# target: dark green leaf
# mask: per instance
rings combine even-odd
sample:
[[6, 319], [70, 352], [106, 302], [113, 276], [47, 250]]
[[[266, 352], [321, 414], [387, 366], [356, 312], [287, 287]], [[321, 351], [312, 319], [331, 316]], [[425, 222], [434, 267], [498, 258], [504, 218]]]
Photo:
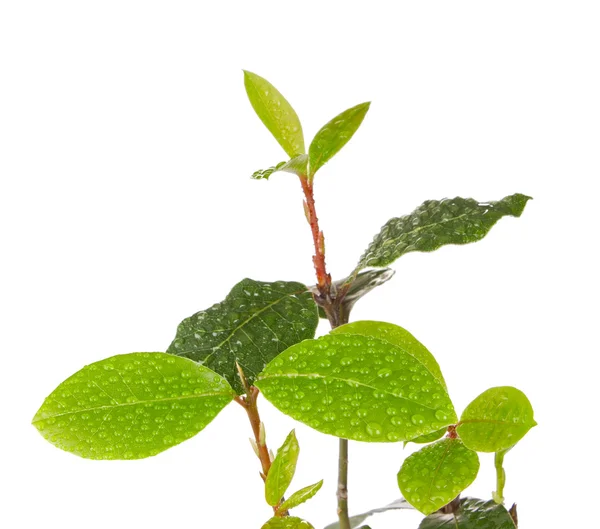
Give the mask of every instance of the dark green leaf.
[[186, 319], [179, 325], [175, 339], [168, 348], [168, 353], [189, 358], [210, 368], [225, 377], [239, 394], [244, 393], [236, 368], [236, 361], [241, 366], [250, 384], [270, 360], [290, 346], [305, 339], [314, 337], [318, 321], [317, 309], [311, 294], [305, 285], [295, 282], [278, 282], [270, 283], [244, 279], [234, 287], [224, 301]]
[[263, 525], [261, 529], [314, 529], [314, 527], [309, 523], [297, 517], [288, 516], [286, 517], [274, 517], [269, 520]]
[[309, 177], [312, 178], [321, 166], [322, 167], [328, 161], [350, 140], [361, 124], [370, 106], [370, 102], [366, 102], [346, 110], [331, 120], [318, 131], [311, 143], [309, 149]]
[[46, 439], [61, 449], [89, 459], [140, 459], [157, 454], [195, 435], [214, 419], [219, 412], [233, 399], [234, 393], [227, 381], [212, 371], [192, 361], [163, 353], [132, 353], [112, 357], [86, 366], [59, 385], [46, 399], [32, 421], [34, 425]]
[[269, 471], [265, 484], [265, 497], [268, 504], [275, 507], [280, 501], [289, 486], [294, 475], [299, 454], [299, 445], [294, 430], [292, 430], [278, 451]]
[[533, 408], [524, 393], [514, 387], [507, 386], [488, 389], [471, 402], [464, 411], [456, 430], [467, 447], [480, 452], [496, 452], [507, 449], [517, 443], [536, 423], [533, 417]]
[[427, 446], [409, 456], [404, 462], [398, 474], [398, 484], [403, 495], [411, 504], [421, 512], [427, 515], [439, 509], [451, 501], [474, 481], [479, 469], [479, 460], [476, 452], [469, 449], [458, 439], [447, 438]]
[[472, 199], [457, 198], [438, 201], [430, 200], [425, 202], [411, 214], [389, 220], [375, 237], [359, 261], [357, 270], [367, 267], [383, 267], [387, 266], [403, 255], [412, 251], [429, 252], [449, 244], [464, 244], [481, 240], [498, 220], [505, 216], [519, 217], [530, 197], [520, 194], [514, 194], [496, 202], [486, 202], [480, 203]]
[[419, 526], [419, 529], [516, 529], [509, 512], [501, 505], [499, 505], [492, 501], [486, 501], [474, 498], [464, 498], [460, 500], [458, 512], [448, 514], [438, 513], [431, 514], [424, 519]]
[[247, 94], [254, 110], [263, 123], [288, 155], [292, 158], [299, 154], [305, 154], [305, 149], [302, 128], [299, 118], [290, 104], [274, 86], [265, 79], [249, 71], [244, 71], [244, 82]]
[[[401, 498], [381, 508], [376, 508], [361, 514], [350, 517], [350, 528], [353, 529], [357, 528], [361, 523], [369, 517], [375, 514], [387, 512], [394, 510], [410, 510], [415, 509], [403, 498]], [[339, 521], [326, 525], [325, 529], [339, 529], [340, 527]], [[360, 526], [364, 528], [369, 526]]]
[[259, 376], [256, 383], [268, 400], [284, 413], [324, 433], [358, 441], [389, 442], [407, 440], [455, 423], [457, 418], [445, 388], [418, 357], [391, 343], [374, 337], [355, 334], [331, 334], [315, 340], [308, 340], [291, 347], [272, 361]]
[[314, 484], [301, 489], [293, 494], [287, 499], [282, 503], [278, 509], [278, 514], [285, 511], [296, 507], [312, 498], [320, 489], [324, 481], [322, 480]]
[[287, 162], [281, 162], [274, 166], [264, 170], [259, 170], [253, 173], [252, 178], [255, 179], [268, 179], [274, 172], [289, 172], [301, 176], [305, 176], [307, 173], [307, 166], [308, 158], [306, 154], [301, 154], [291, 159]]
[[436, 441], [441, 438], [445, 435], [448, 429], [447, 428], [443, 428], [429, 434], [420, 436], [405, 442], [404, 445], [408, 444], [410, 442], [417, 444], [427, 444]]

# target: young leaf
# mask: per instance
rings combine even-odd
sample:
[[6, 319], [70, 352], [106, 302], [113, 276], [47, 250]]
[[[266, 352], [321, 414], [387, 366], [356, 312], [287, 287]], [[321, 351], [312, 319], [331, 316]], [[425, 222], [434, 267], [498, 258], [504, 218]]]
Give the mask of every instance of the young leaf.
[[428, 371], [437, 379], [444, 388], [446, 388], [446, 384], [440, 369], [439, 365], [433, 356], [413, 335], [403, 328], [397, 325], [385, 322], [381, 322], [364, 320], [343, 325], [331, 331], [334, 334], [358, 334], [373, 337], [388, 342], [404, 351], [414, 357], [425, 366]]
[[293, 429], [279, 449], [270, 469], [265, 482], [265, 497], [268, 504], [272, 506], [276, 506], [282, 498], [290, 484], [295, 472], [296, 467], [299, 454], [299, 445]]
[[[383, 507], [374, 509], [361, 514], [350, 517], [350, 528], [353, 529], [357, 528], [362, 522], [372, 515], [391, 511], [392, 510], [410, 510], [415, 509], [403, 498], [401, 498]], [[340, 529], [339, 520], [326, 526], [325, 529]]]
[[306, 154], [301, 154], [291, 159], [287, 162], [281, 162], [274, 166], [264, 170], [255, 171], [252, 176], [253, 179], [268, 179], [274, 172], [289, 172], [301, 176], [305, 176], [307, 173], [307, 166], [308, 158]]
[[290, 104], [274, 86], [265, 79], [249, 71], [244, 71], [244, 83], [249, 100], [256, 113], [263, 123], [288, 155], [292, 158], [299, 154], [305, 154], [305, 149], [302, 127], [299, 118]]
[[49, 442], [64, 450], [88, 459], [140, 459], [157, 454], [195, 435], [214, 419], [219, 412], [232, 400], [235, 394], [227, 381], [212, 371], [190, 360], [162, 353], [133, 353], [115, 356], [86, 366], [59, 385], [46, 399], [31, 422]]
[[330, 334], [315, 340], [307, 340], [291, 347], [273, 360], [257, 378], [256, 384], [270, 402], [287, 415], [323, 433], [354, 440], [376, 442], [393, 442], [412, 439], [456, 422], [456, 414], [445, 388], [422, 361], [394, 344], [370, 336], [339, 334]]
[[473, 482], [477, 475], [479, 468], [479, 461], [477, 453], [467, 448], [459, 439], [447, 438], [425, 447], [406, 458], [398, 474], [398, 485], [404, 497], [416, 508], [421, 512], [427, 515], [446, 505]]
[[176, 336], [168, 349], [168, 353], [189, 358], [210, 368], [226, 378], [239, 395], [245, 392], [239, 378], [236, 362], [240, 365], [250, 384], [270, 360], [290, 346], [305, 339], [314, 337], [318, 321], [317, 307], [308, 288], [300, 283], [282, 281], [271, 283], [244, 279], [233, 288], [225, 300], [182, 321], [178, 328]]
[[279, 517], [275, 516], [269, 520], [263, 525], [261, 529], [315, 529], [312, 525], [304, 520], [293, 516]]
[[533, 417], [533, 408], [524, 393], [514, 387], [507, 386], [488, 389], [471, 402], [464, 411], [456, 430], [467, 447], [480, 452], [496, 452], [507, 449], [517, 443], [536, 423]]
[[465, 244], [481, 240], [499, 219], [505, 216], [520, 217], [530, 197], [520, 194], [514, 194], [496, 202], [488, 202], [480, 203], [472, 199], [457, 198], [438, 201], [430, 200], [425, 202], [411, 214], [389, 220], [375, 237], [359, 261], [357, 271], [366, 267], [383, 267], [387, 266], [403, 255], [412, 251], [429, 252], [448, 244]]
[[324, 481], [322, 480], [314, 484], [306, 487], [294, 493], [286, 500], [280, 505], [276, 513], [279, 514], [296, 507], [312, 498], [320, 489]]
[[318, 131], [311, 143], [309, 149], [309, 178], [313, 178], [318, 169], [326, 163], [350, 140], [361, 124], [370, 106], [370, 102], [366, 102], [346, 110], [331, 120]]
[[417, 444], [426, 444], [431, 443], [440, 439], [445, 435], [448, 430], [447, 428], [443, 428], [429, 434], [420, 436], [405, 442], [404, 445], [405, 446], [410, 442]]
[[437, 512], [426, 517], [419, 526], [419, 529], [446, 529], [450, 528], [457, 529], [515, 529], [515, 525], [508, 511], [501, 505], [499, 505], [492, 501], [486, 501], [474, 498], [464, 498], [460, 500], [458, 509], [456, 512], [448, 514]]

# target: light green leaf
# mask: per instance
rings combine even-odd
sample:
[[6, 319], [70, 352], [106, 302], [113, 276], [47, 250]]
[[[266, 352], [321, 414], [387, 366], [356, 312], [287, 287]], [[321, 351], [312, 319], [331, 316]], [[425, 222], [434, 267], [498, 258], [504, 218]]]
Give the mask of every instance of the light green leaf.
[[289, 172], [301, 176], [305, 176], [307, 173], [307, 168], [308, 156], [304, 153], [293, 158], [286, 162], [281, 162], [274, 166], [264, 170], [255, 171], [252, 176], [253, 179], [268, 179], [274, 172]]
[[263, 525], [261, 529], [315, 529], [312, 525], [306, 521], [296, 517], [288, 516], [286, 517], [274, 517], [269, 520]]
[[533, 417], [533, 408], [524, 393], [513, 387], [506, 386], [489, 388], [470, 403], [464, 411], [456, 430], [467, 447], [480, 452], [496, 452], [507, 449], [517, 443], [536, 423]]
[[299, 118], [290, 104], [276, 88], [265, 79], [249, 71], [244, 71], [244, 83], [249, 100], [256, 113], [263, 123], [288, 155], [292, 158], [299, 154], [305, 154], [305, 149], [302, 127]]
[[314, 177], [315, 173], [337, 153], [350, 140], [361, 124], [370, 106], [370, 102], [366, 102], [346, 110], [331, 120], [318, 131], [311, 143], [309, 149], [309, 178]]
[[265, 483], [265, 497], [268, 504], [275, 507], [280, 501], [289, 486], [294, 475], [299, 454], [299, 445], [294, 430], [292, 430], [278, 451], [269, 471]]
[[439, 509], [451, 501], [474, 481], [479, 469], [479, 460], [476, 453], [464, 446], [460, 439], [447, 438], [425, 447], [406, 458], [398, 474], [398, 483], [403, 496], [416, 508], [421, 512], [427, 515]]
[[449, 244], [465, 244], [481, 240], [499, 219], [505, 216], [520, 217], [530, 197], [520, 194], [514, 194], [496, 202], [486, 202], [480, 203], [472, 199], [456, 198], [439, 201], [431, 200], [425, 202], [411, 214], [389, 220], [375, 237], [359, 261], [357, 271], [366, 267], [383, 267], [387, 266], [403, 255], [412, 251], [429, 252]]
[[[350, 529], [354, 529], [359, 527], [361, 523], [371, 516], [376, 514], [388, 512], [392, 510], [410, 510], [415, 509], [403, 498], [401, 498], [383, 507], [370, 510], [361, 514], [352, 516], [349, 518], [350, 524]], [[325, 529], [340, 529], [339, 520], [326, 526]], [[363, 527], [369, 527], [367, 526], [360, 526]]]
[[440, 383], [446, 389], [446, 384], [441, 372], [439, 365], [433, 356], [413, 335], [403, 328], [397, 325], [385, 322], [363, 320], [343, 325], [330, 332], [337, 334], [358, 334], [366, 336], [370, 336], [391, 343], [417, 359]]
[[270, 360], [290, 346], [305, 339], [314, 337], [318, 321], [317, 307], [307, 287], [301, 283], [280, 281], [272, 283], [244, 279], [234, 287], [224, 301], [186, 319], [179, 325], [175, 339], [168, 348], [168, 353], [189, 358], [206, 366], [225, 377], [239, 395], [245, 392], [238, 375], [236, 362], [241, 366], [250, 384]]
[[296, 507], [312, 498], [320, 489], [324, 481], [322, 480], [314, 484], [301, 489], [293, 494], [280, 505], [277, 512], [281, 513]]
[[59, 385], [46, 399], [31, 422], [49, 442], [64, 450], [88, 459], [139, 459], [155, 455], [197, 434], [233, 399], [234, 393], [227, 381], [212, 371], [190, 360], [162, 353], [133, 353], [115, 356], [86, 366]]
[[493, 502], [474, 498], [464, 498], [460, 500], [457, 512], [447, 514], [441, 513], [435, 513], [428, 516], [419, 524], [419, 529], [515, 529], [515, 525], [509, 513], [504, 507]]
[[443, 428], [430, 434], [420, 436], [405, 442], [404, 445], [405, 446], [410, 442], [417, 444], [427, 444], [436, 441], [444, 436], [448, 430], [447, 428]]
[[393, 442], [411, 439], [456, 422], [457, 418], [446, 390], [439, 381], [419, 359], [394, 344], [370, 336], [341, 334], [331, 334], [315, 340], [308, 340], [291, 347], [273, 360], [258, 377], [256, 384], [270, 402], [287, 415], [321, 432], [352, 440], [378, 442]]

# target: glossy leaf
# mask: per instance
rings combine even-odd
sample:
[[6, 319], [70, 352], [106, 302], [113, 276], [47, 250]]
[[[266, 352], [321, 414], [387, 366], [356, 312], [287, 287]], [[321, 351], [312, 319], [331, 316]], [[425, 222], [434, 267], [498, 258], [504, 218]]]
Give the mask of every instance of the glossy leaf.
[[286, 162], [281, 162], [274, 166], [264, 170], [259, 170], [253, 173], [252, 178], [255, 179], [268, 179], [274, 172], [289, 172], [301, 176], [305, 176], [307, 173], [307, 166], [308, 158], [306, 154], [302, 154], [293, 158]]
[[197, 434], [233, 399], [234, 393], [227, 381], [212, 371], [190, 360], [162, 353], [132, 353], [112, 357], [86, 366], [59, 385], [46, 399], [31, 422], [49, 442], [64, 450], [88, 459], [139, 459], [157, 454]]
[[[394, 510], [410, 510], [415, 509], [403, 498], [401, 498], [383, 507], [374, 509], [361, 514], [350, 517], [350, 529], [354, 529], [359, 527], [361, 523], [371, 516], [376, 514], [388, 512]], [[339, 520], [326, 526], [325, 529], [339, 529], [340, 527]], [[360, 526], [364, 527], [368, 526]]]
[[308, 522], [297, 517], [288, 516], [286, 517], [274, 517], [269, 520], [263, 525], [261, 529], [314, 529], [314, 527]]
[[331, 120], [318, 131], [311, 143], [309, 149], [309, 177], [312, 178], [318, 170], [338, 152], [350, 140], [361, 124], [370, 106], [370, 102], [366, 102], [346, 110]]
[[421, 512], [427, 515], [439, 509], [451, 501], [474, 481], [479, 469], [479, 460], [476, 452], [469, 449], [458, 439], [447, 438], [425, 447], [406, 458], [398, 474], [398, 483], [403, 496], [416, 508]]
[[464, 411], [456, 430], [467, 447], [480, 452], [496, 452], [507, 449], [519, 441], [536, 423], [533, 417], [533, 408], [524, 393], [513, 387], [505, 386], [488, 389], [471, 402]]
[[168, 348], [168, 353], [189, 358], [210, 368], [225, 377], [239, 394], [245, 393], [237, 373], [236, 362], [241, 366], [250, 384], [269, 361], [291, 345], [314, 336], [318, 321], [316, 304], [306, 286], [299, 283], [282, 281], [271, 283], [244, 279], [234, 287], [224, 301], [186, 319], [179, 325], [175, 339]]
[[277, 453], [276, 457], [273, 461], [265, 482], [265, 497], [268, 504], [275, 507], [280, 501], [289, 486], [294, 475], [299, 454], [299, 445], [294, 430], [292, 430]]
[[478, 202], [472, 199], [457, 198], [438, 201], [430, 200], [425, 202], [411, 214], [389, 220], [375, 237], [361, 258], [357, 267], [358, 270], [367, 267], [386, 267], [404, 254], [415, 251], [429, 252], [449, 244], [465, 244], [481, 240], [499, 219], [505, 216], [520, 217], [530, 197], [520, 194], [514, 194], [496, 202]]
[[439, 365], [433, 356], [413, 335], [403, 328], [397, 325], [385, 322], [363, 320], [343, 325], [333, 330], [332, 333], [337, 334], [358, 334], [373, 337], [390, 343], [412, 356], [422, 364], [440, 383], [446, 389], [446, 384], [441, 372]]
[[319, 491], [323, 484], [323, 480], [322, 480], [314, 484], [301, 489], [293, 494], [287, 499], [282, 503], [278, 509], [278, 513], [281, 513], [287, 510], [294, 508], [310, 499]]
[[302, 127], [299, 118], [290, 104], [276, 88], [265, 79], [249, 71], [244, 71], [244, 83], [249, 100], [256, 113], [263, 123], [288, 155], [292, 158], [299, 154], [305, 154], [305, 149]]
[[431, 443], [440, 439], [445, 435], [448, 430], [447, 428], [441, 428], [441, 429], [431, 433], [431, 434], [422, 435], [404, 443], [405, 446], [410, 442], [417, 444], [426, 444]]
[[419, 359], [392, 343], [368, 336], [340, 334], [335, 333], [313, 340], [308, 340], [291, 347], [272, 361], [259, 376], [256, 383], [268, 400], [284, 413], [324, 433], [358, 441], [391, 442], [411, 439], [456, 422], [456, 415], [446, 390]]
[[499, 505], [492, 501], [486, 501], [474, 498], [464, 498], [459, 501], [459, 506], [456, 512], [447, 514], [441, 513], [435, 513], [428, 516], [419, 524], [419, 529], [515, 529], [515, 525], [508, 511], [501, 505]]

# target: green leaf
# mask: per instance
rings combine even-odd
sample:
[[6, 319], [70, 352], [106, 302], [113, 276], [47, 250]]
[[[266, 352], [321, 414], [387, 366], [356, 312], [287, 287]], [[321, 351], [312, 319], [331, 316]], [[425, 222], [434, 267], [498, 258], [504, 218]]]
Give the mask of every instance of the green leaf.
[[476, 453], [464, 446], [460, 439], [447, 438], [425, 447], [406, 458], [398, 474], [398, 483], [403, 496], [416, 508], [421, 512], [427, 515], [446, 505], [473, 482], [477, 475], [479, 468], [479, 460]]
[[307, 340], [291, 347], [272, 361], [259, 376], [256, 383], [268, 400], [285, 414], [321, 432], [352, 440], [378, 442], [393, 442], [411, 439], [456, 422], [457, 418], [448, 394], [440, 382], [418, 358], [392, 343], [369, 336], [335, 333], [313, 340]]
[[524, 393], [513, 387], [506, 386], [489, 388], [470, 403], [464, 411], [456, 430], [467, 447], [480, 452], [496, 452], [507, 449], [517, 443], [536, 423], [533, 417], [533, 408]]
[[441, 372], [439, 365], [433, 356], [413, 335], [403, 328], [397, 325], [385, 322], [372, 321], [364, 320], [343, 325], [331, 331], [334, 334], [359, 334], [365, 336], [369, 336], [383, 340], [399, 348], [419, 361], [439, 382], [446, 389], [446, 384]]
[[[349, 518], [350, 522], [350, 528], [355, 529], [364, 521], [369, 517], [375, 514], [387, 512], [394, 510], [410, 510], [415, 509], [403, 498], [401, 498], [383, 507], [374, 509], [358, 515], [355, 515]], [[340, 527], [339, 520], [326, 526], [325, 529], [339, 529]], [[369, 526], [360, 526], [364, 528]]]
[[405, 446], [410, 442], [417, 444], [427, 444], [438, 440], [444, 436], [448, 430], [447, 428], [442, 428], [430, 434], [420, 436], [405, 442], [404, 444]]
[[265, 497], [268, 504], [275, 507], [280, 501], [290, 484], [294, 475], [299, 454], [299, 445], [294, 430], [292, 430], [278, 451], [269, 471], [265, 483]]
[[293, 494], [279, 506], [277, 513], [281, 513], [285, 511], [296, 507], [312, 498], [320, 489], [324, 481], [322, 480], [314, 484], [301, 489]]
[[454, 513], [445, 514], [443, 513], [435, 513], [428, 516], [419, 524], [419, 529], [515, 529], [515, 525], [509, 513], [504, 507], [493, 502], [474, 498], [464, 498], [460, 500], [458, 510]]
[[430, 200], [425, 202], [411, 214], [389, 220], [375, 237], [359, 261], [357, 271], [366, 267], [383, 267], [387, 266], [403, 255], [412, 251], [429, 252], [449, 244], [465, 244], [481, 240], [498, 220], [505, 216], [520, 217], [530, 197], [520, 194], [514, 194], [496, 202], [486, 202], [480, 203], [472, 199], [457, 198], [438, 201]]
[[296, 517], [290, 516], [285, 517], [274, 517], [269, 520], [263, 525], [261, 529], [315, 529], [312, 525], [306, 521]]
[[305, 149], [302, 127], [299, 118], [290, 104], [276, 88], [265, 79], [249, 71], [244, 71], [244, 83], [249, 100], [256, 113], [263, 123], [288, 155], [292, 158], [299, 154], [305, 154]]
[[162, 353], [133, 353], [114, 356], [86, 366], [59, 385], [46, 399], [31, 422], [49, 442], [64, 450], [88, 459], [139, 459], [155, 455], [195, 435], [213, 420], [216, 416], [235, 396], [227, 381], [209, 369], [189, 360]]
[[311, 143], [309, 149], [309, 177], [312, 178], [318, 170], [338, 152], [350, 140], [361, 124], [370, 106], [370, 102], [365, 102], [346, 110], [331, 120], [318, 131]]
[[307, 287], [301, 283], [280, 281], [272, 283], [244, 279], [234, 287], [224, 301], [181, 321], [174, 340], [168, 348], [168, 353], [189, 358], [212, 369], [226, 378], [239, 395], [245, 392], [238, 375], [236, 362], [241, 366], [250, 385], [270, 360], [290, 346], [305, 339], [314, 337], [318, 321], [317, 307]]
[[305, 176], [307, 173], [307, 168], [308, 156], [305, 154], [301, 154], [291, 159], [287, 162], [281, 162], [274, 166], [264, 170], [255, 171], [252, 176], [253, 179], [268, 179], [274, 172], [289, 172], [301, 176]]

